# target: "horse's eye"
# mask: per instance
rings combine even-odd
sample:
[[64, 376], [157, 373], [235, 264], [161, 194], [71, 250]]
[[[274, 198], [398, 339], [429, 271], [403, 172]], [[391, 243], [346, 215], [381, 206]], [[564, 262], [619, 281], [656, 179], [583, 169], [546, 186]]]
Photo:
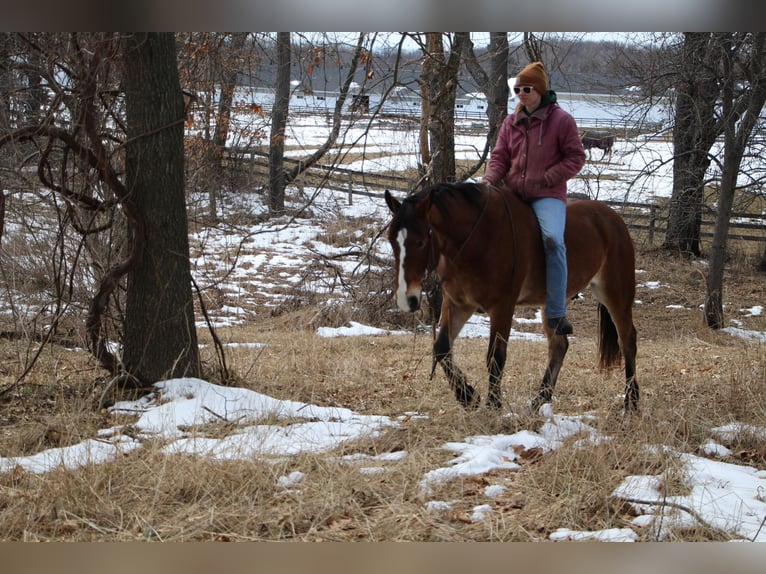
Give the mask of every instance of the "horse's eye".
[[421, 250], [424, 250], [426, 247], [427, 243], [428, 242], [424, 239], [417, 241], [417, 248]]

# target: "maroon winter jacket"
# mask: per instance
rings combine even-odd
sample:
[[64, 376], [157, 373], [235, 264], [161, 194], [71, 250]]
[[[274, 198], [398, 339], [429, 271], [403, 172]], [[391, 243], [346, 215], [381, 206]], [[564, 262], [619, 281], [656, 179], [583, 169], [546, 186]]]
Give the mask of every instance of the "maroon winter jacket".
[[585, 154], [574, 118], [554, 102], [538, 109], [529, 117], [524, 111], [512, 113], [506, 117], [501, 127], [486, 171], [481, 181], [496, 185], [503, 182], [527, 201], [545, 197], [554, 197], [566, 202], [567, 181], [579, 172], [585, 162]]

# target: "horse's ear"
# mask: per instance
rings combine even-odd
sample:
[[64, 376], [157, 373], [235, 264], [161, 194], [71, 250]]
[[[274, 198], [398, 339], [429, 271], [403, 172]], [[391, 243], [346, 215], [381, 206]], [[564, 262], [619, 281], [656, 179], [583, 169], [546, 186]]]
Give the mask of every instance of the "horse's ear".
[[401, 204], [402, 203], [392, 196], [390, 192], [386, 189], [384, 193], [385, 200], [391, 212], [395, 214], [398, 210]]

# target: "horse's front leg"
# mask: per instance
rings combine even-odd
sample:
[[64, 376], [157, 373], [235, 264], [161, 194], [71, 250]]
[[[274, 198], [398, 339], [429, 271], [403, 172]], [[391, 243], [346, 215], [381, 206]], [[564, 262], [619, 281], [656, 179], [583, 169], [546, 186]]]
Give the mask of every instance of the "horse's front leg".
[[540, 385], [540, 389], [538, 395], [531, 403], [531, 410], [536, 413], [543, 404], [551, 402], [555, 386], [566, 354], [569, 346], [567, 335], [556, 335], [544, 322], [546, 335], [548, 339], [548, 365]]
[[468, 382], [467, 377], [455, 363], [453, 357], [452, 346], [461, 329], [473, 312], [473, 309], [457, 307], [445, 298], [442, 306], [439, 333], [433, 347], [433, 359], [432, 376], [437, 363], [441, 364], [450, 386], [455, 393], [456, 399], [465, 407], [476, 407], [480, 402], [480, 395]]

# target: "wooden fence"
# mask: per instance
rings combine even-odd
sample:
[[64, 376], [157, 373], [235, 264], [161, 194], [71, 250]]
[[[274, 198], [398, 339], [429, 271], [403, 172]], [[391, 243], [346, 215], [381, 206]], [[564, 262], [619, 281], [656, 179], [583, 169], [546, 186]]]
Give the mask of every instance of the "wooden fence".
[[[664, 237], [669, 214], [668, 205], [614, 201], [603, 201], [619, 212], [630, 229], [647, 231], [649, 243], [653, 243], [655, 236]], [[756, 241], [766, 242], [766, 217], [748, 213], [732, 212], [730, 217], [729, 240]], [[700, 234], [701, 238], [710, 238], [714, 236], [715, 218], [715, 213], [703, 214]]]
[[[321, 164], [317, 164], [303, 174], [294, 184], [300, 187], [315, 187], [346, 194], [349, 205], [353, 204], [354, 196], [378, 197], [383, 202], [383, 191], [387, 189], [395, 192], [404, 193], [413, 188], [416, 182], [406, 177], [369, 173]], [[669, 213], [667, 204], [639, 203], [620, 201], [603, 201], [619, 212], [630, 229], [647, 232], [650, 245], [656, 237], [663, 238]], [[730, 218], [729, 239], [766, 242], [766, 216], [749, 213], [733, 212]], [[265, 152], [229, 150], [226, 155], [226, 162], [235, 169], [247, 169], [251, 173], [262, 174], [265, 183], [268, 177], [268, 156]], [[701, 225], [701, 238], [709, 238], [713, 237], [715, 213], [703, 213]], [[285, 163], [294, 166], [298, 164], [298, 160], [285, 158]]]

